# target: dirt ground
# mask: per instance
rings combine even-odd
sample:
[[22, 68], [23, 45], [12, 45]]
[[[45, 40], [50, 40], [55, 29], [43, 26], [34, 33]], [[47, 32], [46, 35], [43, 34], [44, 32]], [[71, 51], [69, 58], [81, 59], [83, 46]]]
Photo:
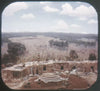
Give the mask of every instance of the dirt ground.
[[42, 90], [40, 89], [47, 90], [55, 90], [62, 89], [66, 89], [73, 90], [71, 89], [75, 90], [82, 89], [86, 89], [90, 87], [95, 83], [97, 76], [98, 75], [94, 73], [90, 73], [86, 75], [80, 75], [82, 76], [76, 75], [71, 74], [70, 76], [60, 75], [61, 77], [65, 78], [69, 77], [69, 80], [67, 81], [62, 82], [64, 83], [60, 82], [52, 82], [44, 83], [43, 81], [39, 81], [35, 82], [36, 79], [38, 79], [38, 76], [34, 76], [22, 79], [13, 79], [15, 80], [5, 82], [7, 86], [11, 88], [11, 89], [26, 90]]
[[42, 82], [35, 82], [33, 81], [37, 78], [34, 78], [34, 77], [29, 80], [27, 81], [29, 82], [26, 82], [22, 85], [23, 86], [18, 89], [36, 89], [40, 90], [41, 89], [46, 89], [50, 90], [54, 89], [52, 90], [57, 89], [55, 90], [60, 89], [85, 89], [89, 87], [89, 85], [87, 81], [83, 78], [79, 77], [75, 75], [71, 75], [69, 78], [68, 82], [66, 83], [68, 84], [62, 83], [64, 84], [60, 84], [60, 82], [58, 83], [48, 83], [46, 84]]

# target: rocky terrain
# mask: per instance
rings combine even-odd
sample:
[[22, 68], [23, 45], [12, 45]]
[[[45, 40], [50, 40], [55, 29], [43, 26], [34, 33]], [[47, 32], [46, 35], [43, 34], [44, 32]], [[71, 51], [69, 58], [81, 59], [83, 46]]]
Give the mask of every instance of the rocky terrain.
[[[14, 89], [40, 89], [56, 89], [54, 90], [63, 89], [86, 89], [90, 87], [96, 82], [97, 76], [98, 70], [97, 72], [98, 54], [98, 47], [97, 36], [95, 35], [89, 35], [69, 34], [52, 34], [47, 33], [43, 34], [39, 33], [41, 34], [21, 34], [23, 35], [17, 34], [4, 34], [3, 37], [4, 37], [2, 43], [2, 78], [4, 82], [9, 88]], [[9, 48], [15, 48], [12, 46], [8, 46], [9, 43], [20, 43], [20, 46], [25, 46], [25, 52], [22, 52], [24, 54], [20, 55], [14, 55]], [[20, 50], [22, 50], [22, 49], [18, 47], [18, 44], [16, 44], [16, 48]], [[13, 55], [13, 57], [12, 61], [10, 61], [12, 57]], [[18, 53], [21, 53], [21, 51], [18, 51]]]

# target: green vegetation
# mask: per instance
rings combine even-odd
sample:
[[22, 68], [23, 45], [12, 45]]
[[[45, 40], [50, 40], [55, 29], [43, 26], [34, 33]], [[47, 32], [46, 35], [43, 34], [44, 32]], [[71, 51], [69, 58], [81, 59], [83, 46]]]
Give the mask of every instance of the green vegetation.
[[89, 60], [94, 61], [92, 60], [96, 60], [96, 55], [94, 53], [90, 53], [89, 56]]
[[[96, 47], [96, 43], [98, 38], [96, 34], [79, 34], [63, 33], [3, 33], [2, 36], [2, 43], [6, 42], [8, 45], [8, 51], [7, 49], [8, 54], [4, 54], [2, 58], [2, 64], [12, 63], [16, 63], [18, 59], [19, 61], [21, 57], [21, 55], [24, 55], [26, 49], [25, 46], [29, 49], [27, 52], [27, 55], [32, 49], [32, 55], [31, 53], [25, 58], [27, 59], [24, 59], [24, 57], [21, 59], [27, 60], [28, 58], [27, 57], [30, 57], [29, 60], [35, 61], [34, 60], [40, 61], [44, 60], [48, 61], [49, 60], [79, 60], [83, 61], [81, 60], [87, 60], [87, 59], [91, 60], [95, 60], [97, 57], [98, 59], [97, 54], [91, 54], [91, 51], [89, 53], [89, 49], [91, 49], [92, 51], [92, 49]], [[28, 36], [35, 37], [39, 35], [42, 35], [47, 37], [51, 37], [49, 41], [49, 46], [45, 44], [46, 45], [40, 45], [39, 42], [35, 42], [37, 43], [38, 43], [37, 50], [34, 46], [35, 41], [33, 39], [33, 42], [34, 42], [34, 43], [33, 43], [30, 43], [32, 47], [33, 48], [29, 48], [30, 46], [28, 45], [28, 48], [27, 45], [21, 44], [24, 40], [23, 40], [19, 43], [15, 43], [10, 41], [9, 38], [18, 37], [30, 37]], [[78, 50], [72, 47], [77, 47], [77, 46], [81, 49]], [[40, 40], [42, 39], [38, 40], [38, 41], [42, 41]], [[33, 49], [35, 50], [33, 53]], [[39, 39], [38, 36], [37, 39]], [[33, 55], [33, 57], [30, 56]], [[76, 45], [74, 45], [75, 43]], [[24, 61], [22, 60], [20, 60], [22, 61]], [[56, 39], [53, 39], [54, 38]], [[83, 46], [80, 46], [81, 45]], [[92, 48], [89, 48], [90, 47]], [[86, 56], [83, 56], [84, 55]]]
[[8, 45], [8, 51], [7, 49], [8, 54], [4, 54], [4, 56], [2, 58], [2, 64], [12, 63], [16, 63], [19, 58], [19, 56], [23, 55], [26, 49], [25, 46], [19, 43], [9, 42]]
[[56, 47], [62, 49], [66, 49], [64, 48], [68, 47], [68, 42], [66, 41], [60, 41], [54, 40], [50, 40], [49, 42], [51, 47]]
[[78, 55], [75, 50], [71, 50], [70, 53], [70, 60], [73, 60], [78, 58]]

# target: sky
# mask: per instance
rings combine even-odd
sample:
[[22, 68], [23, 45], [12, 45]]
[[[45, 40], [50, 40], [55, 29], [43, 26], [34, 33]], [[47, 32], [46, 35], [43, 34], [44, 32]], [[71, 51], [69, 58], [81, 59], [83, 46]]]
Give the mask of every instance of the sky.
[[98, 34], [98, 18], [97, 13], [94, 7], [87, 3], [83, 2], [66, 2], [68, 1], [62, 2], [50, 2], [45, 1], [41, 2], [40, 1], [38, 2], [16, 2], [12, 3], [5, 8], [2, 14], [2, 32], [55, 32], [72, 33], [76, 33], [93, 34]]

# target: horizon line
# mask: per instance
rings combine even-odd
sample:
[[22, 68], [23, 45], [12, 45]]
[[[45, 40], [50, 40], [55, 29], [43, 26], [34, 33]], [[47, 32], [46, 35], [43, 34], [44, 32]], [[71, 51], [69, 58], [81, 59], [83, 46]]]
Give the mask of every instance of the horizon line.
[[94, 34], [98, 35], [98, 33], [86, 33], [82, 32], [78, 33], [72, 32], [1, 32], [1, 34], [4, 33], [63, 33], [67, 34], [65, 33], [70, 34]]

